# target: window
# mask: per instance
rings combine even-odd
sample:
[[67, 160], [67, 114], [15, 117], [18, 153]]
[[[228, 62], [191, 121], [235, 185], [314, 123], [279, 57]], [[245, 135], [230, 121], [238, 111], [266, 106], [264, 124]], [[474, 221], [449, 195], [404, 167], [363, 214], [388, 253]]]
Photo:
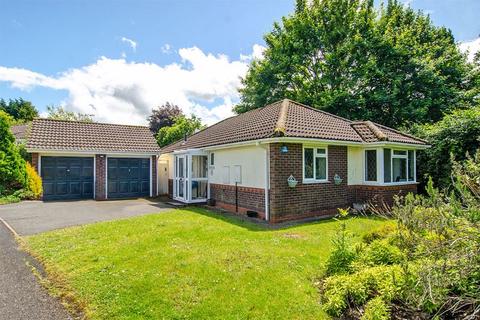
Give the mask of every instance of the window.
[[303, 153], [304, 151], [303, 160], [303, 180], [306, 182], [327, 181], [328, 164], [327, 163], [327, 148], [321, 148], [305, 147]]
[[214, 156], [216, 154], [212, 153], [210, 155], [210, 165], [213, 166], [215, 165]]
[[410, 181], [414, 181], [416, 180], [415, 173], [415, 151], [413, 150], [409, 150], [408, 153], [408, 180]]
[[385, 148], [384, 151], [384, 182], [387, 183], [391, 182], [391, 149]]
[[365, 181], [377, 181], [377, 154], [376, 150], [366, 150], [365, 153]]
[[407, 181], [407, 151], [401, 150], [393, 150], [392, 161], [392, 181], [395, 182], [403, 182]]

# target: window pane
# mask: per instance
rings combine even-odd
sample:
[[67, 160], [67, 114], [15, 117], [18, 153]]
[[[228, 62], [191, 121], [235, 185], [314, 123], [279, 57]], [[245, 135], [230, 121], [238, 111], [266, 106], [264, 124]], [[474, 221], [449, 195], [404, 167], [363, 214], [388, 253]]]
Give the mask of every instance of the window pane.
[[210, 165], [212, 165], [213, 166], [215, 161], [214, 160], [214, 153], [211, 153], [210, 158]]
[[415, 179], [415, 172], [414, 168], [415, 164], [414, 162], [415, 154], [413, 150], [409, 150], [408, 153], [408, 180], [410, 181], [414, 181]]
[[313, 169], [313, 150], [315, 149], [309, 148], [305, 148], [304, 151], [304, 178], [307, 179], [312, 179], [314, 178]]
[[407, 154], [406, 151], [399, 150], [395, 150], [393, 151], [394, 155], [405, 155]]
[[324, 149], [317, 149], [317, 154], [326, 154], [326, 150]]
[[384, 182], [391, 182], [391, 149], [384, 149]]
[[205, 199], [207, 198], [207, 185], [208, 185], [207, 181], [192, 181], [191, 188], [192, 188], [191, 192], [192, 198], [192, 200]]
[[324, 157], [317, 157], [315, 160], [315, 170], [316, 170], [315, 174], [315, 178], [318, 180], [326, 180], [327, 173], [326, 172], [326, 163], [327, 159]]
[[206, 178], [207, 176], [207, 156], [192, 156], [192, 178]]
[[365, 152], [366, 156], [365, 177], [366, 181], [377, 181], [377, 167], [376, 150], [366, 150]]
[[393, 174], [394, 182], [401, 182], [406, 181], [406, 175], [407, 171], [406, 167], [407, 163], [407, 160], [403, 158], [394, 158], [393, 161]]

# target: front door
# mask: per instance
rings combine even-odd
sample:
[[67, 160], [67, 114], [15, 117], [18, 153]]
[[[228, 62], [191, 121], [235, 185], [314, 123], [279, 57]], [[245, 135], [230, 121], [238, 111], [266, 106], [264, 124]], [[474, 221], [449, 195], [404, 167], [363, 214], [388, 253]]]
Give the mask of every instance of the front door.
[[175, 155], [175, 164], [174, 187], [174, 199], [181, 201], [186, 201], [187, 197], [187, 162], [187, 155]]

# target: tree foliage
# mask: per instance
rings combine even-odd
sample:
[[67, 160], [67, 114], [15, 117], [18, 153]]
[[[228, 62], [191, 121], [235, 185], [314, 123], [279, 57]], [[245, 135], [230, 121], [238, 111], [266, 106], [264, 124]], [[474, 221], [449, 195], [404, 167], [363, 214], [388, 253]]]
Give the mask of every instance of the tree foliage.
[[297, 1], [296, 10], [292, 15], [283, 18], [281, 23], [275, 23], [272, 31], [264, 36], [267, 46], [264, 59], [253, 61], [240, 89], [241, 101], [234, 109], [239, 114], [286, 97], [352, 119], [370, 119], [389, 126], [397, 127], [412, 122], [431, 122], [440, 120], [444, 113], [465, 105], [472, 97], [465, 94], [472, 84], [466, 78], [471, 67], [458, 49], [450, 31], [443, 27], [434, 26], [429, 17], [404, 6], [396, 0], [391, 0], [377, 11], [372, 0], [326, 0], [309, 2], [303, 0]]
[[157, 141], [161, 148], [179, 140], [180, 140], [187, 136], [192, 135], [196, 131], [204, 128], [199, 118], [193, 115], [189, 118], [182, 115], [175, 118], [172, 126], [166, 126], [161, 128], [158, 132], [157, 137]]
[[50, 105], [52, 106], [47, 106], [47, 113], [48, 113], [47, 117], [51, 119], [60, 120], [74, 121], [89, 122], [93, 122], [93, 117], [92, 115], [75, 112], [65, 110], [62, 106], [56, 106]]
[[152, 110], [151, 115], [147, 119], [149, 123], [149, 127], [151, 131], [156, 135], [160, 129], [164, 127], [168, 127], [173, 125], [175, 118], [183, 115], [182, 110], [176, 105], [167, 101], [165, 105], [159, 106]]
[[25, 162], [20, 155], [17, 147], [15, 144], [15, 139], [10, 129], [11, 124], [14, 119], [5, 112], [0, 110], [0, 195], [4, 195], [21, 188], [25, 185], [26, 181], [25, 166]]
[[0, 110], [10, 115], [14, 119], [16, 123], [23, 123], [31, 121], [36, 117], [38, 117], [38, 112], [34, 105], [30, 102], [21, 98], [17, 99], [10, 99], [7, 103], [4, 99], [0, 99]]
[[480, 104], [479, 106], [464, 110], [455, 111], [451, 114], [447, 115], [440, 121], [434, 124], [418, 125], [411, 128], [411, 133], [428, 141], [431, 147], [418, 153], [417, 168], [420, 177], [425, 181], [427, 177], [431, 177], [436, 185], [445, 188], [451, 185], [452, 160], [461, 161], [467, 158], [467, 154], [474, 155], [480, 147]]

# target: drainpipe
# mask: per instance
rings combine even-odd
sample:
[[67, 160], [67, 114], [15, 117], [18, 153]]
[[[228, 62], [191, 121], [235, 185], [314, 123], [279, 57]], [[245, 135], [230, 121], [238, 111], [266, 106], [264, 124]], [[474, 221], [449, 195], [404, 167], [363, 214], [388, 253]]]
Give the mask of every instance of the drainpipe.
[[270, 221], [269, 205], [269, 182], [270, 178], [269, 171], [269, 145], [268, 143], [266, 144], [260, 144], [259, 146], [265, 150], [265, 186], [264, 190], [265, 196], [265, 219], [266, 221]]

